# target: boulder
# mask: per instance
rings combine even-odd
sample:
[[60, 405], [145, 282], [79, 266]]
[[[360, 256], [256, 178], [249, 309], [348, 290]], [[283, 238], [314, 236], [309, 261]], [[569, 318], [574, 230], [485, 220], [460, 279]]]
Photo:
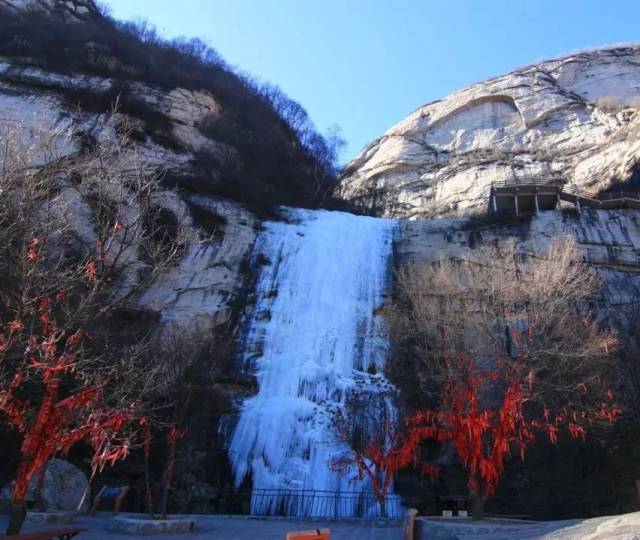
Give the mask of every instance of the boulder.
[[[78, 509], [78, 504], [82, 501], [79, 510], [87, 513], [90, 503], [90, 491], [87, 476], [78, 468], [65, 460], [53, 459], [47, 463], [42, 494], [45, 510], [51, 510], [74, 511]], [[36, 497], [36, 486], [38, 481], [38, 477], [33, 477], [30, 482], [26, 500], [35, 501]], [[10, 498], [10, 485], [5, 485], [0, 492], [0, 499], [6, 501]]]

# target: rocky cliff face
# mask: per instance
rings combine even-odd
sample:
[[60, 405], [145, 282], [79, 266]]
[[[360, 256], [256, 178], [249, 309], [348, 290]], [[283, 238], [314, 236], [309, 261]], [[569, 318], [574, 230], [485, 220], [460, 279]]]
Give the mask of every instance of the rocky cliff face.
[[[100, 95], [112, 94], [115, 102], [123, 89], [122, 84], [109, 78], [91, 75], [62, 73], [40, 68], [23, 58], [0, 57], [0, 121], [5, 124], [20, 123], [28, 136], [36, 130], [43, 132], [72, 132], [78, 135], [89, 135], [98, 139], [110, 138], [112, 134], [105, 124], [110, 112], [108, 104], [101, 108]], [[208, 150], [221, 159], [232, 159], [236, 151], [223, 143], [207, 138], [196, 127], [198, 120], [221, 113], [221, 107], [210, 93], [176, 88], [168, 91], [138, 82], [132, 82], [127, 87], [127, 94], [135, 96], [140, 112], [120, 110], [120, 114], [134, 128], [132, 143], [150, 166], [160, 166], [176, 174], [186, 175], [192, 164], [193, 153]], [[145, 124], [142, 113], [163, 117], [162, 126], [157, 130]], [[58, 148], [59, 156], [79, 150], [80, 142], [78, 137], [65, 141], [70, 144], [65, 148]], [[93, 97], [93, 106], [87, 103]]]
[[81, 21], [101, 16], [100, 11], [92, 0], [0, 0], [0, 6], [4, 6], [15, 11], [22, 11], [27, 10], [46, 13], [55, 16], [62, 16]]
[[[195, 237], [208, 239], [192, 243], [180, 264], [161, 277], [140, 299], [141, 306], [158, 314], [160, 321], [207, 331], [228, 322], [246, 288], [247, 262], [259, 225], [258, 213], [270, 212], [271, 204], [288, 201], [287, 189], [278, 190], [269, 184], [271, 178], [251, 179], [251, 162], [259, 151], [242, 138], [255, 139], [255, 134], [233, 121], [247, 112], [241, 106], [253, 107], [251, 90], [222, 64], [207, 68], [218, 74], [219, 94], [194, 82], [193, 73], [185, 75], [180, 85], [180, 67], [171, 75], [167, 65], [168, 82], [157, 78], [153, 69], [140, 63], [140, 49], [145, 44], [103, 16], [92, 0], [0, 0], [0, 32], [13, 33], [0, 38], [0, 140], [9, 135], [27, 141], [47, 139], [41, 160], [60, 159], [82, 151], [83, 145], [114, 140], [124, 128], [128, 134], [127, 152], [137, 164], [159, 171], [166, 189], [162, 205], [173, 214], [186, 215]], [[90, 238], [92, 226], [86, 202], [72, 190], [65, 191], [65, 211], [80, 236]], [[291, 155], [292, 135], [277, 117], [257, 111], [265, 134], [274, 136], [273, 142], [286, 155]], [[63, 34], [59, 45], [47, 59], [46, 41], [39, 41], [38, 29], [27, 27], [29, 23]], [[82, 32], [103, 32], [95, 41], [84, 40]], [[68, 29], [81, 33], [76, 37], [63, 35]], [[104, 44], [110, 35], [116, 45], [110, 48]], [[122, 164], [123, 183], [128, 169]], [[162, 65], [156, 73], [165, 73]]]
[[99, 10], [93, 0], [0, 0], [0, 90], [9, 115], [18, 108], [18, 116], [25, 117], [33, 107], [43, 109], [49, 122], [66, 123], [92, 137], [100, 137], [101, 115], [115, 106], [133, 125], [132, 140], [146, 156], [167, 171], [167, 180], [180, 187], [245, 202], [262, 211], [278, 204], [313, 207], [324, 203], [336, 179], [334, 142], [318, 134], [303, 108], [273, 85], [263, 84], [235, 71], [214, 50], [198, 39], [164, 40], [148, 24], [116, 21]]
[[445, 258], [466, 259], [489, 265], [491, 261], [478, 256], [478, 248], [482, 246], [497, 246], [509, 241], [515, 241], [518, 250], [523, 256], [533, 258], [541, 256], [547, 249], [551, 239], [568, 235], [574, 237], [585, 261], [601, 277], [602, 287], [598, 306], [603, 316], [619, 317], [640, 300], [640, 212], [633, 210], [584, 210], [582, 214], [575, 212], [548, 211], [524, 220], [502, 223], [466, 218], [444, 218], [402, 221], [396, 243], [396, 262], [400, 265], [408, 263], [429, 263]]
[[[147, 168], [156, 168], [166, 176], [173, 170], [184, 174], [191, 166], [191, 152], [206, 147], [212, 152], [233, 153], [232, 149], [204, 137], [194, 126], [198, 119], [215, 113], [219, 106], [210, 94], [203, 92], [175, 89], [167, 92], [140, 84], [136, 85], [136, 92], [151, 110], [163, 112], [169, 120], [164, 135], [173, 137], [182, 143], [182, 150], [171, 149], [154, 141], [152, 133], [146, 132], [143, 122], [133, 114], [119, 113], [115, 121], [107, 111], [93, 111], [70, 105], [61, 94], [70, 89], [109, 88], [113, 81], [99, 77], [55, 73], [0, 57], [0, 127], [18, 126], [24, 141], [50, 135], [53, 148], [48, 148], [57, 159], [79, 152], [87, 136], [106, 141], [116, 136], [115, 130], [119, 122], [129, 123], [139, 134], [139, 140], [131, 140], [131, 150]], [[170, 191], [166, 191], [164, 205], [174, 211], [190, 214], [189, 221], [195, 230], [202, 230], [204, 236], [214, 232], [210, 242], [192, 244], [180, 265], [169, 272], [140, 298], [142, 305], [157, 312], [162, 320], [188, 326], [197, 323], [203, 330], [227, 322], [230, 314], [229, 308], [243, 283], [242, 264], [249, 253], [255, 236], [256, 217], [241, 204], [224, 198], [183, 190], [179, 199]], [[86, 203], [75, 196], [65, 204], [69, 217], [78, 231], [91, 228], [91, 223], [81, 223]]]
[[480, 82], [438, 101], [426, 104], [366, 147], [345, 169], [340, 192], [342, 197], [355, 202], [377, 214], [406, 218], [460, 215], [485, 211], [488, 191], [492, 182], [532, 177], [542, 181], [559, 181], [596, 191], [626, 180], [633, 175], [640, 150], [638, 131], [640, 119], [640, 46], [610, 48], [579, 53], [519, 69], [507, 75]]
[[[213, 129], [218, 120], [245, 112], [234, 102], [188, 79], [184, 85], [149, 78], [146, 68], [93, 42], [71, 36], [64, 44], [84, 57], [80, 65], [49, 62], [36, 41], [38, 31], [21, 25], [26, 20], [59, 30], [70, 24], [82, 33], [85, 23], [103, 27], [102, 16], [90, 0], [0, 0], [0, 145], [19, 139], [30, 154], [37, 148], [37, 165], [79, 155], [99, 142], [108, 145], [117, 140], [126, 140], [113, 173], [114, 191], [120, 194], [129, 220], [138, 221], [142, 212], [133, 200], [126, 200], [127, 182], [138, 175], [140, 166], [161, 176], [161, 189], [155, 202], [169, 218], [183, 220], [190, 233], [182, 257], [136, 297], [137, 308], [126, 314], [124, 325], [143, 325], [148, 336], [193, 336], [194, 349], [216, 337], [216, 349], [202, 376], [208, 384], [199, 392], [193, 419], [196, 435], [184, 443], [191, 449], [185, 471], [194, 470], [199, 487], [224, 485], [225, 459], [221, 441], [216, 438], [221, 412], [229, 412], [236, 397], [253, 391], [253, 380], [239, 378], [230, 371], [234, 330], [254, 278], [248, 262], [263, 217], [285, 192], [270, 187], [268, 178], [249, 182], [251, 150], [235, 132]], [[63, 179], [52, 204], [66, 226], [83, 244], [95, 245], [95, 216], [87, 193]], [[277, 134], [272, 142], [289, 155], [291, 139], [284, 126], [271, 116], [261, 117], [266, 130]], [[180, 489], [180, 497], [189, 501], [196, 487], [186, 479]], [[0, 466], [0, 478], [13, 473]], [[70, 55], [68, 51], [51, 51], [54, 55]], [[10, 23], [13, 38], [5, 33]], [[5, 14], [16, 14], [14, 19], [1, 17]], [[256, 205], [262, 196], [269, 202]], [[241, 84], [232, 90], [243, 91]], [[235, 80], [227, 74], [227, 82]]]

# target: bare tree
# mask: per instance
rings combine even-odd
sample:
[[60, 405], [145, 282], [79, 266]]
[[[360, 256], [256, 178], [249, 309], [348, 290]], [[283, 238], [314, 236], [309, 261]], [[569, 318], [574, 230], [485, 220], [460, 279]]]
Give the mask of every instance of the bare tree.
[[346, 142], [342, 136], [339, 126], [335, 125], [330, 126], [325, 135], [320, 134], [317, 130], [305, 109], [298, 103], [290, 98], [277, 86], [270, 84], [263, 84], [256, 89], [269, 102], [275, 111], [287, 124], [297, 136], [301, 145], [305, 150], [311, 159], [311, 169], [309, 177], [309, 185], [305, 186], [309, 196], [309, 200], [319, 207], [325, 203], [335, 185], [338, 169], [338, 159], [340, 152], [344, 149]]
[[524, 460], [526, 447], [542, 433], [554, 444], [562, 427], [573, 438], [583, 438], [597, 426], [611, 426], [621, 413], [613, 387], [616, 382], [612, 351], [618, 341], [589, 311], [589, 302], [598, 298], [599, 280], [582, 260], [574, 239], [569, 236], [551, 239], [546, 251], [538, 256], [524, 256], [512, 241], [505, 246], [475, 250], [476, 258], [467, 260], [444, 259], [431, 264], [407, 265], [398, 272], [398, 299], [387, 312], [398, 357], [411, 359], [400, 367], [414, 381], [417, 373], [422, 393], [418, 398], [417, 429], [423, 431], [425, 440], [448, 441], [468, 473], [468, 485], [476, 512], [480, 516], [487, 496], [493, 493], [504, 470], [505, 457], [516, 447]]
[[598, 396], [580, 392], [578, 386], [596, 382], [604, 374], [612, 375], [613, 356], [607, 353], [617, 344], [615, 337], [598, 323], [589, 309], [589, 302], [597, 299], [599, 280], [582, 260], [574, 239], [570, 236], [552, 239], [545, 253], [539, 256], [524, 257], [512, 242], [505, 246], [480, 249], [476, 258], [466, 260], [444, 259], [431, 264], [407, 265], [397, 273], [398, 301], [388, 312], [392, 333], [400, 354], [414, 357], [424, 392], [435, 400], [446, 372], [444, 360], [463, 356], [476, 359], [486, 369], [492, 369], [496, 357], [515, 358], [525, 354], [529, 377], [536, 377], [536, 399], [556, 408], [570, 404], [571, 400], [597, 400]]
[[7, 126], [0, 136], [0, 192], [4, 201], [0, 208], [0, 419], [19, 431], [23, 438], [18, 475], [12, 495], [13, 511], [8, 532], [18, 533], [24, 518], [26, 485], [50, 457], [87, 438], [94, 447], [94, 470], [123, 457], [136, 442], [137, 418], [145, 414], [145, 399], [156, 385], [154, 364], [148, 361], [148, 329], [121, 322], [127, 310], [141, 313], [136, 296], [166, 268], [178, 260], [191, 236], [185, 215], [171, 205], [171, 194], [160, 189], [158, 174], [127, 147], [127, 131], [121, 124], [104, 143], [87, 138], [82, 145], [65, 133], [35, 133], [26, 143], [24, 126]]

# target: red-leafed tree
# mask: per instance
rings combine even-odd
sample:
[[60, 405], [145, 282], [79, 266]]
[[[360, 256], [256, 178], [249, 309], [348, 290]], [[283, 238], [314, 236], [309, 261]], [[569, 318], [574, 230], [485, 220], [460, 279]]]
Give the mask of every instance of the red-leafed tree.
[[360, 444], [354, 444], [353, 439], [343, 434], [340, 438], [342, 442], [348, 444], [349, 449], [331, 461], [330, 469], [342, 476], [353, 474], [352, 482], [362, 482], [365, 478], [369, 480], [374, 497], [378, 503], [381, 515], [387, 517], [387, 511], [386, 500], [393, 483], [396, 473], [407, 466], [414, 458], [416, 447], [410, 439], [401, 434], [397, 426], [392, 426], [387, 420], [382, 429], [373, 434], [371, 440], [364, 441]]
[[[138, 410], [138, 403], [132, 402], [126, 406], [117, 407], [109, 406], [103, 397], [107, 382], [94, 379], [89, 385], [78, 385], [74, 390], [66, 390], [66, 379], [72, 375], [80, 360], [83, 342], [87, 337], [82, 329], [69, 334], [58, 329], [53, 314], [56, 301], [42, 298], [38, 306], [40, 327], [28, 337], [27, 344], [23, 351], [27, 361], [17, 368], [9, 385], [0, 390], [0, 413], [4, 413], [4, 418], [22, 437], [19, 463], [11, 494], [12, 514], [7, 533], [12, 534], [19, 532], [26, 505], [27, 490], [31, 479], [56, 455], [67, 453], [72, 446], [82, 441], [88, 442], [92, 448], [92, 472], [127, 456], [131, 442], [130, 428]], [[5, 336], [1, 354], [12, 350], [17, 335], [24, 330], [20, 321], [14, 321]], [[36, 401], [25, 397], [36, 393]]]
[[[611, 392], [603, 386], [600, 401], [589, 407], [558, 410], [554, 411], [535, 401], [535, 381], [525, 369], [524, 359], [498, 361], [498, 368], [491, 371], [479, 372], [473, 360], [461, 358], [449, 363], [449, 374], [443, 388], [441, 404], [438, 409], [419, 412], [407, 421], [411, 440], [421, 441], [429, 439], [451, 444], [468, 475], [468, 486], [474, 507], [474, 517], [481, 517], [486, 498], [494, 493], [505, 470], [505, 459], [514, 451], [524, 461], [526, 448], [538, 438], [545, 437], [555, 444], [561, 431], [573, 438], [585, 438], [589, 430], [597, 423], [613, 424], [621, 413]], [[582, 383], [576, 391], [587, 394], [590, 390]]]
[[182, 216], [162, 206], [164, 200], [173, 201], [171, 193], [163, 197], [157, 177], [127, 146], [127, 129], [117, 117], [112, 118], [116, 136], [101, 144], [88, 139], [77, 154], [57, 156], [56, 149], [70, 147], [77, 142], [60, 133], [36, 134], [26, 143], [20, 136], [27, 131], [13, 125], [0, 134], [3, 150], [0, 159], [0, 190], [3, 200], [0, 209], [0, 425], [18, 433], [20, 452], [12, 496], [12, 512], [8, 533], [18, 533], [24, 519], [27, 487], [49, 459], [83, 441], [89, 445], [93, 472], [126, 456], [140, 428], [139, 417], [145, 412], [146, 400], [155, 388], [158, 363], [149, 353], [148, 328], [139, 328], [130, 313], [139, 310], [139, 293], [179, 258], [187, 238]]
[[168, 506], [169, 494], [175, 472], [177, 447], [178, 441], [186, 435], [186, 431], [178, 428], [176, 424], [172, 424], [167, 430], [165, 438], [166, 440], [168, 452], [167, 464], [164, 475], [162, 504], [161, 505], [160, 519], [166, 519]]
[[[174, 480], [181, 480], [177, 473], [179, 461], [179, 446], [188, 434], [198, 412], [202, 410], [201, 403], [204, 396], [210, 397], [214, 391], [211, 386], [211, 357], [224, 347], [229, 346], [227, 335], [222, 332], [212, 332], [204, 333], [197, 329], [190, 331], [177, 327], [164, 327], [162, 332], [154, 342], [154, 350], [161, 350], [164, 362], [156, 377], [157, 385], [149, 405], [157, 409], [152, 419], [145, 417], [143, 424], [143, 439], [145, 482], [145, 503], [148, 514], [158, 513], [161, 519], [165, 519], [170, 505], [170, 493], [173, 488]], [[154, 496], [152, 481], [154, 477], [162, 479], [156, 483], [157, 489]]]
[[374, 496], [378, 504], [381, 516], [387, 517], [388, 512], [386, 501], [397, 473], [410, 465], [419, 467], [422, 473], [434, 477], [438, 469], [427, 463], [419, 463], [417, 450], [421, 441], [419, 430], [410, 430], [386, 417], [380, 424], [363, 429], [357, 424], [362, 420], [352, 413], [339, 413], [334, 415], [333, 422], [334, 432], [340, 442], [347, 448], [329, 463], [330, 469], [342, 476], [353, 475], [351, 481], [355, 483], [368, 479]]
[[[590, 429], [600, 424], [613, 424], [621, 413], [613, 394], [607, 387], [603, 378], [597, 378], [588, 385], [580, 382], [574, 390], [585, 397], [584, 406], [554, 410], [536, 401], [535, 380], [522, 357], [515, 359], [498, 359], [496, 369], [479, 371], [474, 360], [461, 357], [453, 361], [447, 361], [448, 372], [442, 391], [439, 408], [420, 411], [396, 424], [386, 420], [382, 422], [383, 426], [367, 438], [348, 436], [347, 422], [341, 421], [336, 423], [340, 440], [350, 448], [330, 463], [331, 469], [344, 475], [355, 469], [354, 480], [361, 481], [367, 477], [380, 507], [381, 515], [386, 516], [386, 500], [396, 474], [401, 470], [410, 466], [433, 478], [439, 474], [439, 467], [422, 460], [420, 454], [421, 443], [430, 440], [442, 444], [451, 444], [468, 476], [468, 487], [473, 505], [472, 512], [475, 517], [481, 517], [486, 499], [494, 493], [505, 470], [505, 461], [513, 451], [524, 461], [527, 447], [540, 438], [546, 438], [555, 444], [560, 434], [565, 432], [569, 437], [585, 439]], [[591, 391], [596, 401], [588, 397]]]
[[598, 298], [600, 283], [598, 276], [583, 260], [583, 254], [572, 237], [552, 238], [545, 250], [531, 254], [513, 242], [470, 250], [467, 259], [445, 259], [423, 264], [412, 263], [398, 272], [396, 302], [387, 312], [396, 359], [392, 359], [389, 375], [403, 390], [413, 410], [423, 410], [408, 422], [421, 433], [418, 438], [437, 440], [452, 446], [469, 475], [469, 489], [480, 502], [495, 489], [504, 470], [506, 456], [513, 451], [524, 457], [526, 448], [538, 437], [545, 436], [555, 443], [560, 432], [581, 438], [596, 430], [596, 424], [612, 423], [621, 413], [609, 388], [616, 385], [615, 349], [617, 341], [613, 333], [593, 316], [589, 305]]

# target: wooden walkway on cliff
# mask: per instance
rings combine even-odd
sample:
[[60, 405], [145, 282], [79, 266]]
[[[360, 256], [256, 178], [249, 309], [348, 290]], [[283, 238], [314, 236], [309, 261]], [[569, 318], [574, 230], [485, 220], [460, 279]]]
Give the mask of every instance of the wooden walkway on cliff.
[[563, 201], [574, 205], [579, 212], [584, 208], [609, 209], [621, 209], [625, 208], [640, 209], [640, 192], [616, 191], [601, 193], [597, 193], [580, 190], [566, 184], [560, 179], [547, 181], [543, 183], [532, 178], [524, 178], [516, 180], [510, 180], [492, 183], [490, 191], [488, 214], [516, 214], [537, 213], [543, 210], [560, 209]]

